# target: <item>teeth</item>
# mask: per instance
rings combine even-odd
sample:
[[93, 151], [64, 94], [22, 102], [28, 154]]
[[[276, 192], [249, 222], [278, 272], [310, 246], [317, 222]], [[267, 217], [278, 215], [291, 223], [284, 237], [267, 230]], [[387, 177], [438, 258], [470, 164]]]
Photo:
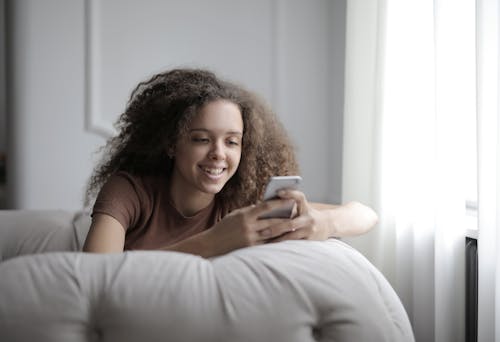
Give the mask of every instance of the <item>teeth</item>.
[[212, 175], [218, 175], [222, 173], [224, 169], [222, 168], [210, 168], [204, 167], [203, 170], [204, 171]]

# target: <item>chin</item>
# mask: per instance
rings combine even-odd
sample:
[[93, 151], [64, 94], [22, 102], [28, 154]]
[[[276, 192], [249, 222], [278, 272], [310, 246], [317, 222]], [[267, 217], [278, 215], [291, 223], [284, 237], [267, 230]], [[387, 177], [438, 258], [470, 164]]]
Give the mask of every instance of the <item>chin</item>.
[[216, 185], [202, 186], [201, 189], [204, 192], [208, 194], [216, 195], [218, 193], [222, 190], [225, 184], [221, 185]]
[[231, 178], [230, 178], [222, 180], [222, 179], [216, 182], [205, 182], [207, 181], [201, 182], [201, 183], [199, 187], [203, 192], [215, 195], [216, 194], [220, 192], [224, 188]]

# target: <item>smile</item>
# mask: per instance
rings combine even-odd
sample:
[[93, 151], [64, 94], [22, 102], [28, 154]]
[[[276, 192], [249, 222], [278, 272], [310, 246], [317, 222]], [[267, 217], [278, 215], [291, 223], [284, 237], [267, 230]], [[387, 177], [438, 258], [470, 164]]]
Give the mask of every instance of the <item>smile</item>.
[[209, 175], [214, 176], [218, 176], [222, 174], [224, 172], [225, 168], [215, 168], [205, 167], [201, 166], [200, 168], [206, 173]]

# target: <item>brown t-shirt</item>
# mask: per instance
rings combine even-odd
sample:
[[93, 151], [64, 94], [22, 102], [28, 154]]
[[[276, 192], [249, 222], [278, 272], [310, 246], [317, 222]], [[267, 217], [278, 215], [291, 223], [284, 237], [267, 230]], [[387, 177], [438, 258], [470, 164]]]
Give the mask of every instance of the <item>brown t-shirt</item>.
[[121, 223], [126, 230], [124, 250], [143, 249], [158, 249], [185, 239], [209, 228], [221, 219], [222, 212], [215, 200], [207, 207], [198, 212], [194, 216], [186, 217], [177, 211], [170, 199], [166, 177], [142, 176], [135, 176], [125, 172], [118, 172], [110, 177], [101, 190], [95, 202], [92, 215], [99, 213], [110, 215]]

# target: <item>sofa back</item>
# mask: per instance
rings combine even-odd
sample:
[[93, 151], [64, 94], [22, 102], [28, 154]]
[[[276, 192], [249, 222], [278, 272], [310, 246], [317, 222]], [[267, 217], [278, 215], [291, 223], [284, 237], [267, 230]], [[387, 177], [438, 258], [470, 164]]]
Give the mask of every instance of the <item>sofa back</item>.
[[413, 333], [406, 313], [397, 295], [382, 274], [362, 255], [341, 241], [334, 239], [323, 241], [287, 241], [240, 249], [218, 257], [207, 259], [185, 253], [152, 251], [136, 251], [112, 254], [80, 253], [90, 224], [89, 215], [81, 212], [20, 210], [16, 211], [0, 211], [0, 276], [0, 341], [36, 341], [40, 342], [95, 341], [260, 341], [292, 342], [323, 341], [373, 341], [414, 342]]
[[204, 341], [307, 342], [326, 341], [414, 342], [411, 326], [399, 299], [387, 281], [364, 257], [341, 241], [332, 239], [327, 241], [288, 241], [240, 249], [219, 257], [208, 259], [177, 252], [139, 251], [104, 255], [72, 252], [50, 253], [22, 256], [0, 263], [0, 341], [66, 342], [71, 341], [164, 341], [181, 342]]

